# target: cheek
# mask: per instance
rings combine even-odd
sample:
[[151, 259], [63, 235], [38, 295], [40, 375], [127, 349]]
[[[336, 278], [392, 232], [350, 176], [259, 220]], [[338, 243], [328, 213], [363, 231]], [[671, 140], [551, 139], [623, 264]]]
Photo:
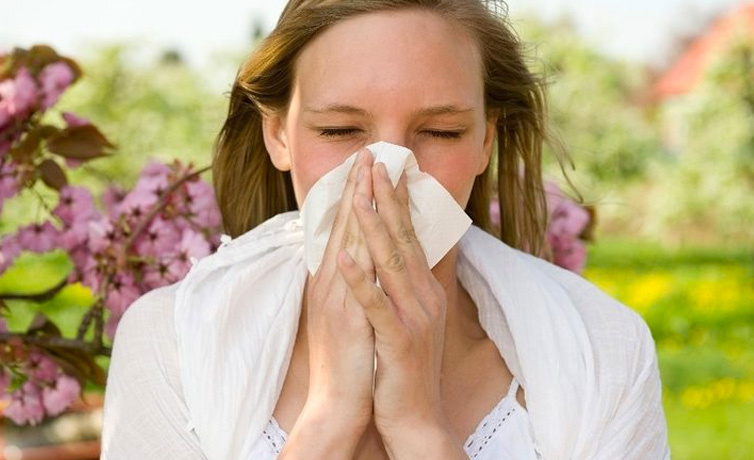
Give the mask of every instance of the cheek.
[[298, 203], [300, 207], [309, 191], [320, 178], [344, 162], [359, 147], [343, 146], [320, 142], [315, 138], [310, 139], [300, 138], [298, 142], [292, 143], [292, 179]]
[[419, 151], [416, 153], [419, 169], [433, 176], [453, 197], [461, 207], [465, 207], [469, 198], [479, 166], [482, 153], [474, 149], [457, 148], [431, 154]]

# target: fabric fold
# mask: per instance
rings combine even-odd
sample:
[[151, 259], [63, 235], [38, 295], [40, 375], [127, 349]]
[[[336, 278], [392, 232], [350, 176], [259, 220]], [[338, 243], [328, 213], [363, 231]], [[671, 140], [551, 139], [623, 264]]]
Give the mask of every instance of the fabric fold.
[[[644, 459], [669, 458], [653, 343], [640, 317], [575, 274], [506, 245], [473, 225], [459, 242], [458, 277], [478, 307], [480, 323], [524, 389], [535, 441], [544, 459], [603, 459], [622, 451], [621, 458]], [[177, 289], [174, 314], [181, 379], [189, 415], [208, 460], [250, 459], [250, 449], [272, 414], [281, 391], [295, 341], [303, 291], [308, 272], [304, 256], [304, 236], [298, 211], [276, 216], [196, 263]]]

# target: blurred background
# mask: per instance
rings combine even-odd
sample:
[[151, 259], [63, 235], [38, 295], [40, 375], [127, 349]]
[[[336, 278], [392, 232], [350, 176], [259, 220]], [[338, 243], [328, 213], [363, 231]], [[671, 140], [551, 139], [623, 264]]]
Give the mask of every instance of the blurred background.
[[[567, 172], [586, 203], [596, 208], [596, 224], [584, 276], [640, 313], [650, 325], [658, 348], [671, 447], [675, 459], [746, 459], [754, 453], [754, 279], [754, 2], [725, 0], [509, 0], [510, 21], [529, 47], [530, 65], [548, 78], [551, 124], [565, 142], [576, 168]], [[64, 95], [57, 107], [88, 117], [118, 146], [117, 154], [107, 161], [95, 162], [72, 173], [71, 180], [99, 191], [111, 183], [130, 187], [149, 158], [179, 159], [201, 166], [209, 164], [213, 140], [226, 114], [227, 94], [239, 63], [272, 28], [285, 2], [225, 0], [194, 3], [153, 0], [68, 0], [25, 0], [0, 2], [0, 51], [43, 43], [78, 61], [85, 76]], [[96, 394], [91, 394], [88, 403], [36, 428], [19, 428], [0, 418], [0, 458], [87, 458], [87, 442], [96, 442], [101, 415]], [[5, 204], [0, 233], [35, 219], [29, 207], [34, 200], [21, 198]], [[69, 446], [66, 454], [21, 453], [22, 440], [41, 436]], [[547, 159], [547, 176], [568, 190], [555, 161]]]

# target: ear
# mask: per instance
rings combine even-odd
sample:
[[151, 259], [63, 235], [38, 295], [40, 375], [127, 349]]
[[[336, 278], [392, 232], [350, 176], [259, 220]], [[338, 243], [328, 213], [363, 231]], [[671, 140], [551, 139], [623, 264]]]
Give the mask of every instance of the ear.
[[488, 118], [487, 119], [485, 125], [485, 135], [483, 143], [483, 156], [481, 159], [477, 175], [481, 174], [485, 171], [489, 164], [497, 132], [498, 115], [496, 114]]
[[284, 129], [285, 125], [285, 120], [283, 116], [276, 114], [268, 114], [262, 113], [262, 128], [265, 145], [271, 160], [276, 169], [283, 171], [289, 171], [291, 168], [291, 160], [290, 149]]

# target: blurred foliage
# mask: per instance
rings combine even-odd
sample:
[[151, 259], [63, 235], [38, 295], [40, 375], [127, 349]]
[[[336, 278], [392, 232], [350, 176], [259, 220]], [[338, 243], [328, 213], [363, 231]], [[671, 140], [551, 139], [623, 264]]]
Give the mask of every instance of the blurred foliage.
[[[96, 123], [118, 147], [117, 154], [96, 171], [96, 177], [107, 183], [131, 184], [149, 157], [168, 162], [176, 158], [185, 163], [192, 161], [199, 167], [211, 163], [213, 141], [225, 117], [226, 99], [221, 93], [211, 91], [196, 71], [184, 64], [180, 55], [173, 51], [166, 52], [161, 58], [148, 62], [140, 62], [135, 54], [136, 50], [125, 45], [112, 45], [100, 48], [87, 57], [79, 59], [85, 74], [80, 83], [72, 87], [60, 102], [60, 108], [82, 114]], [[89, 171], [82, 171], [81, 179], [90, 176]], [[91, 168], [97, 168], [96, 161]]]
[[[516, 26], [525, 41], [534, 44], [532, 68], [543, 75], [548, 83], [548, 100], [551, 120], [555, 133], [562, 139], [576, 166], [575, 171], [569, 173], [576, 183], [583, 185], [585, 196], [599, 195], [623, 182], [643, 178], [649, 158], [661, 151], [660, 139], [651, 121], [636, 103], [648, 83], [647, 75], [640, 66], [617, 61], [600, 54], [578, 36], [573, 25], [567, 22], [547, 26], [535, 20], [528, 20]], [[555, 176], [557, 167], [552, 155], [548, 155], [548, 171]]]
[[[84, 73], [84, 77], [67, 91], [56, 106], [57, 110], [74, 112], [93, 121], [116, 146], [114, 154], [105, 161], [95, 160], [69, 172], [70, 182], [89, 188], [97, 196], [108, 184], [129, 188], [144, 165], [152, 158], [168, 162], [178, 158], [184, 163], [193, 162], [198, 168], [211, 163], [214, 139], [220, 129], [227, 111], [227, 99], [221, 91], [212, 89], [197, 71], [186, 65], [178, 53], [169, 50], [156, 59], [139, 55], [137, 47], [124, 44], [117, 44], [94, 48], [78, 60]], [[41, 196], [49, 209], [55, 206], [55, 194], [41, 187], [32, 192], [24, 192], [16, 199], [6, 205], [0, 225], [0, 232], [9, 232], [19, 225], [42, 220], [47, 211], [37, 198]]]
[[745, 459], [754, 449], [754, 438], [744, 436], [754, 425], [754, 254], [744, 249], [726, 248], [715, 250], [710, 248], [673, 250], [635, 240], [602, 240], [592, 247], [585, 277], [642, 315], [651, 329], [657, 345], [673, 458], [686, 459]]
[[754, 77], [754, 37], [748, 35], [745, 39], [735, 40], [727, 50], [718, 57], [697, 89], [670, 102], [666, 111], [666, 123], [677, 125], [685, 137], [681, 150], [675, 155], [659, 157], [653, 166], [651, 176], [655, 185], [648, 203], [650, 217], [647, 230], [651, 235], [677, 235], [681, 242], [691, 239], [718, 241], [746, 241], [750, 247], [754, 241], [754, 89], [751, 82]]

